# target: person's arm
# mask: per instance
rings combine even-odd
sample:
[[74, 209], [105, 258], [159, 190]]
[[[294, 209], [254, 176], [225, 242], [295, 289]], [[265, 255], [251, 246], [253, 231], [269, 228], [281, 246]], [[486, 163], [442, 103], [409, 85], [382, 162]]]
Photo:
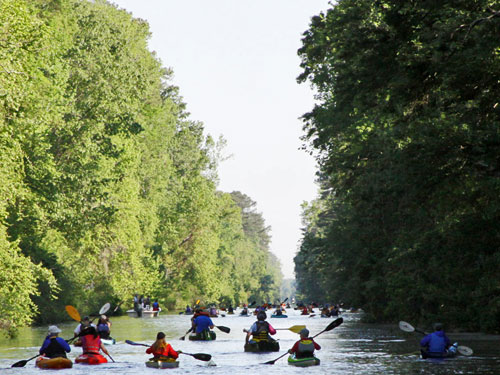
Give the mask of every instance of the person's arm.
[[425, 347], [429, 345], [431, 336], [430, 334], [428, 335], [427, 335], [420, 341], [420, 345], [421, 347]]
[[444, 334], [445, 340], [445, 346], [447, 350], [451, 345], [450, 339], [445, 335]]
[[269, 329], [269, 333], [272, 335], [276, 334], [278, 332], [271, 326], [272, 325], [268, 323]]
[[288, 351], [290, 354], [295, 353], [299, 352], [298, 351], [299, 344], [300, 340], [296, 342], [292, 348]]
[[57, 337], [57, 341], [60, 345], [67, 353], [71, 352], [71, 349], [69, 344], [63, 338]]
[[212, 320], [209, 318], [208, 317], [209, 321], [210, 325], [209, 324], [210, 329], [214, 329], [214, 325]]
[[107, 350], [105, 346], [101, 341], [100, 343], [100, 347], [103, 352], [107, 355], [109, 356], [108, 350]]
[[39, 350], [39, 354], [44, 354], [45, 351], [50, 343], [50, 340], [46, 338], [43, 343], [41, 348]]
[[178, 354], [169, 343], [167, 346], [167, 356], [171, 357], [175, 359], [179, 358], [178, 357]]
[[147, 355], [148, 354], [152, 354], [153, 352], [153, 351], [152, 347], [148, 347], [146, 350]]
[[317, 350], [321, 350], [321, 346], [318, 344], [312, 339], [311, 339], [314, 345], [314, 348]]

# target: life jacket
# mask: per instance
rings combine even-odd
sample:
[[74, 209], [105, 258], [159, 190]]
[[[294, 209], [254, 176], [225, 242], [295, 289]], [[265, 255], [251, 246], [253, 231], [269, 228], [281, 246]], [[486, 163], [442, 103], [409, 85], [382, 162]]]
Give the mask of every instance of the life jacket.
[[298, 346], [298, 351], [296, 354], [297, 359], [298, 358], [302, 358], [311, 357], [313, 356], [314, 349], [315, 350], [313, 341], [311, 339], [307, 338], [308, 339], [301, 339]]
[[57, 337], [53, 337], [51, 338], [50, 339], [50, 343], [44, 352], [47, 357], [52, 358], [62, 357], [67, 358], [66, 355], [65, 351], [59, 343], [56, 338]]
[[101, 342], [99, 336], [90, 335], [86, 335], [82, 337], [82, 345], [83, 353], [86, 354], [92, 353], [93, 354], [100, 354], [100, 346]]
[[428, 348], [428, 352], [433, 353], [442, 353], [446, 352], [446, 341], [444, 335], [441, 334], [437, 334], [437, 332], [432, 332], [431, 337]]
[[256, 332], [253, 333], [253, 339], [256, 341], [268, 341], [269, 337], [269, 323], [265, 321], [258, 321], [256, 322], [257, 328]]

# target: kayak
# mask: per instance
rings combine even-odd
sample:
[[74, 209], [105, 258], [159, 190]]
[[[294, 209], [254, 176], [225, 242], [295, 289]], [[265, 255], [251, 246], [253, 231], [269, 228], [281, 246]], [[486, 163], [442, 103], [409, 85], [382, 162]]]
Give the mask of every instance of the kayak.
[[277, 341], [259, 341], [257, 342], [252, 340], [248, 343], [245, 343], [244, 350], [246, 352], [278, 352], [280, 349], [279, 342]]
[[300, 367], [304, 367], [315, 366], [320, 364], [320, 360], [317, 358], [313, 356], [313, 357], [300, 358], [296, 358], [294, 354], [293, 354], [288, 357], [288, 364], [293, 366]]
[[284, 314], [280, 315], [271, 315], [271, 318], [288, 318], [288, 316]]
[[191, 333], [188, 337], [189, 340], [192, 341], [211, 341], [216, 340], [216, 334], [214, 331], [210, 331], [209, 337], [207, 338], [205, 338], [197, 334], [193, 333]]
[[445, 353], [436, 353], [426, 352], [421, 350], [421, 355], [422, 359], [441, 359], [452, 358], [456, 356], [457, 354], [456, 350], [455, 352], [449, 351]]
[[67, 358], [62, 357], [50, 358], [42, 356], [36, 359], [35, 366], [42, 369], [58, 369], [71, 368], [73, 364], [71, 360]]
[[178, 368], [179, 366], [179, 362], [174, 360], [172, 361], [160, 361], [150, 360], [146, 362], [145, 361], [146, 367], [153, 368], [161, 369], [174, 368]]
[[97, 365], [103, 363], [108, 363], [107, 359], [103, 356], [99, 354], [94, 354], [90, 353], [88, 354], [82, 354], [75, 359], [75, 363], [79, 363], [93, 365]]
[[101, 338], [101, 342], [106, 345], [112, 345], [116, 344], [116, 340], [115, 339], [110, 337], [111, 338], [105, 339]]

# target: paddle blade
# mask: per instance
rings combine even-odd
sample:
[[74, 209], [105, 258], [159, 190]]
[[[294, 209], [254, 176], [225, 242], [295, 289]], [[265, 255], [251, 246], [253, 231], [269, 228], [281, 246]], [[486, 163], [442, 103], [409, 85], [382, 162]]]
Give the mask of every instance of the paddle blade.
[[130, 345], [138, 346], [142, 346], [149, 347], [149, 345], [140, 343], [137, 343], [130, 340], [125, 340], [126, 343]]
[[399, 324], [399, 328], [404, 331], [407, 332], [414, 332], [415, 330], [415, 328], [410, 324], [404, 321], [400, 321]]
[[221, 326], [216, 326], [218, 329], [225, 333], [230, 333], [230, 329], [229, 327]]
[[465, 356], [471, 356], [473, 354], [473, 350], [470, 348], [466, 346], [458, 346], [457, 349], [458, 353]]
[[289, 328], [289, 330], [293, 332], [298, 334], [303, 329], [307, 327], [304, 325], [296, 325]]
[[211, 360], [212, 356], [210, 354], [200, 353], [196, 353], [191, 355], [198, 360], [205, 361], [207, 362]]
[[65, 308], [69, 316], [76, 321], [80, 322], [81, 320], [80, 314], [79, 313], [76, 308], [70, 305], [66, 305]]
[[110, 303], [107, 303], [103, 305], [99, 311], [99, 315], [102, 315], [106, 313], [110, 308]]
[[11, 367], [24, 367], [28, 361], [26, 360], [22, 360], [20, 361], [19, 361], [13, 364]]
[[324, 331], [329, 331], [339, 326], [343, 323], [343, 318], [338, 318], [327, 326]]

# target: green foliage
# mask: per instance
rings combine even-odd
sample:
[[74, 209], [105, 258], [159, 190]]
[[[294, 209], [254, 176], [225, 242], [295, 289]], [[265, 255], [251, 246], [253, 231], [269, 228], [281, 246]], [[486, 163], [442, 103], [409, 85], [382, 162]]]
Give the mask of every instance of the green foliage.
[[[63, 306], [69, 303], [85, 313], [96, 311], [105, 302], [131, 301], [133, 293], [153, 296], [170, 307], [180, 306], [201, 296], [210, 301], [246, 302], [250, 294], [259, 292], [263, 286], [258, 281], [270, 274], [268, 289], [279, 285], [279, 267], [268, 251], [268, 228], [261, 234], [245, 234], [241, 212], [231, 196], [216, 190], [217, 166], [223, 141], [215, 142], [203, 133], [203, 125], [190, 120], [177, 88], [169, 83], [171, 74], [147, 48], [149, 25], [105, 1], [56, 0], [0, 0], [0, 7], [0, 213], [0, 244], [2, 284], [1, 328], [11, 330], [35, 320], [40, 323], [67, 318]], [[250, 271], [254, 263], [259, 267], [259, 272]]]
[[[305, 233], [296, 262], [299, 292], [316, 298], [341, 300], [354, 305], [363, 305], [377, 320], [414, 319], [429, 322], [436, 319], [468, 329], [497, 330], [500, 317], [498, 303], [498, 240], [500, 233], [497, 223], [500, 215], [499, 190], [500, 159], [496, 150], [500, 142], [497, 74], [500, 66], [498, 33], [500, 26], [498, 17], [491, 17], [490, 1], [463, 2], [415, 3], [395, 1], [357, 1], [343, 0], [325, 13], [312, 18], [311, 27], [304, 35], [303, 46], [299, 51], [304, 71], [298, 79], [302, 82], [309, 81], [317, 88], [319, 102], [311, 112], [304, 115], [305, 139], [318, 154], [320, 169], [321, 197], [305, 209]], [[480, 310], [486, 315], [480, 320], [474, 318]]]

